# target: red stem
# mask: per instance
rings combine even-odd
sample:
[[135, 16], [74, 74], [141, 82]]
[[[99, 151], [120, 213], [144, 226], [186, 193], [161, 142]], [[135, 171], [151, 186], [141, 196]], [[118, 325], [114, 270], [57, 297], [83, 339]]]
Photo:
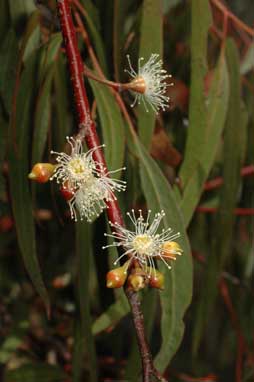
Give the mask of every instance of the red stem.
[[[76, 35], [70, 9], [69, 0], [58, 0], [57, 3], [62, 33], [64, 40], [66, 55], [67, 56], [72, 86], [74, 93], [74, 99], [78, 117], [79, 133], [83, 139], [84, 138], [89, 149], [100, 146], [100, 142], [96, 130], [95, 125], [91, 117], [90, 108], [83, 80], [84, 75], [83, 64], [78, 48]], [[107, 211], [109, 220], [115, 223], [116, 222], [121, 225], [124, 225], [122, 215], [117, 201], [114, 200], [107, 203], [108, 207]], [[107, 167], [103, 153], [100, 148], [93, 153], [94, 160], [102, 164], [107, 173]]]
[[[216, 188], [222, 185], [223, 183], [223, 178], [221, 177], [218, 177], [206, 182], [204, 186], [204, 191], [208, 191]], [[253, 175], [254, 173], [254, 165], [251, 164], [251, 165], [246, 166], [241, 169], [241, 176], [246, 176]]]

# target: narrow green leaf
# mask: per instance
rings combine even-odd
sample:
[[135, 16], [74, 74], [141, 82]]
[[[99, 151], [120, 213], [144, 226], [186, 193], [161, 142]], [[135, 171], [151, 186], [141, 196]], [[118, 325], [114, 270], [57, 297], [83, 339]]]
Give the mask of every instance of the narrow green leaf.
[[243, 135], [246, 135], [246, 128], [247, 120], [244, 111], [241, 107], [241, 89], [240, 62], [237, 48], [233, 40], [229, 40], [226, 47], [227, 62], [230, 79], [230, 90], [229, 107], [225, 129], [223, 157], [223, 176], [224, 181], [221, 188], [219, 209], [218, 216], [217, 249], [220, 259], [220, 266], [222, 267], [226, 259], [229, 255], [232, 243], [233, 227], [235, 219], [234, 210], [237, 203], [239, 187], [241, 180], [240, 171], [243, 159], [244, 144]]
[[132, 0], [126, 0], [123, 2], [120, 0], [114, 0], [114, 15], [113, 19], [114, 23], [113, 28], [113, 57], [114, 61], [115, 79], [119, 82], [122, 77], [123, 73], [122, 67], [123, 61], [123, 53], [124, 49], [123, 49], [125, 37], [125, 26], [127, 15], [127, 11], [131, 4]]
[[[26, 61], [30, 56], [33, 52], [41, 46], [41, 31], [40, 29], [39, 18], [38, 21], [37, 25], [34, 25], [34, 29], [30, 32], [32, 33], [30, 34], [26, 44], [23, 56], [23, 61], [26, 62]], [[37, 12], [36, 10], [35, 13]]]
[[200, 156], [200, 152], [203, 148], [205, 139], [207, 118], [207, 113], [206, 100], [204, 92], [204, 79], [207, 72], [207, 43], [208, 33], [211, 22], [211, 14], [208, 0], [197, 0], [192, 2], [192, 14], [191, 18], [192, 22], [191, 41], [191, 89], [190, 96], [189, 119], [188, 133], [185, 151], [185, 157], [180, 172], [180, 176], [184, 189], [192, 176], [199, 162]]
[[199, 153], [199, 157], [195, 159], [193, 155], [193, 161], [195, 161], [195, 168], [193, 168], [192, 173], [186, 182], [182, 199], [181, 206], [183, 213], [186, 227], [187, 227], [191, 219], [201, 195], [204, 183], [206, 180], [212, 167], [220, 141], [225, 122], [228, 104], [229, 90], [229, 84], [226, 64], [224, 56], [220, 56], [217, 66], [214, 71], [213, 80], [207, 101], [206, 124], [202, 133], [203, 142], [198, 144], [198, 142], [195, 151]]
[[96, 53], [100, 63], [100, 65], [105, 75], [107, 75], [107, 66], [106, 62], [104, 46], [103, 41], [99, 32], [101, 28], [101, 26], [99, 22], [100, 20], [99, 16], [98, 11], [95, 6], [91, 0], [82, 0], [83, 5], [85, 10], [85, 18], [88, 28], [90, 32], [92, 41], [94, 44]]
[[163, 371], [166, 367], [180, 344], [184, 330], [183, 317], [185, 311], [190, 303], [192, 295], [192, 279], [193, 275], [192, 266], [192, 259], [190, 255], [190, 247], [183, 219], [182, 214], [177, 204], [174, 193], [158, 165], [149, 155], [130, 125], [129, 127], [128, 142], [130, 150], [135, 150], [140, 162], [140, 172], [142, 188], [149, 208], [155, 213], [165, 210], [166, 215], [163, 220], [163, 228], [171, 228], [176, 232], [180, 232], [181, 236], [178, 240], [185, 254], [174, 263], [171, 272], [166, 268], [164, 264], [158, 264], [160, 271], [164, 273], [165, 277], [165, 290], [160, 293], [160, 300], [162, 309], [161, 326], [161, 332], [162, 342], [160, 350], [155, 359], [156, 366]]
[[122, 297], [113, 304], [103, 313], [97, 318], [93, 324], [92, 331], [94, 335], [96, 335], [107, 329], [109, 327], [115, 326], [121, 319], [129, 313], [130, 309], [128, 302], [125, 296], [123, 294], [123, 297]]
[[72, 122], [69, 111], [68, 81], [67, 79], [68, 77], [67, 71], [66, 64], [62, 55], [61, 54], [59, 58], [55, 64], [54, 83], [55, 96], [56, 116], [56, 128], [52, 132], [56, 142], [56, 151], [62, 151], [63, 147], [66, 142], [66, 138], [70, 133], [70, 126], [72, 126]]
[[37, 291], [41, 296], [48, 308], [49, 303], [46, 289], [43, 282], [36, 252], [35, 237], [35, 230], [32, 212], [32, 206], [27, 175], [28, 171], [29, 137], [29, 132], [33, 102], [34, 90], [30, 85], [35, 83], [37, 56], [33, 55], [27, 63], [26, 67], [23, 72], [21, 78], [17, 101], [16, 119], [11, 121], [9, 136], [10, 147], [9, 148], [9, 165], [10, 189], [12, 201], [13, 214], [16, 224], [16, 229], [19, 246], [22, 254], [25, 266], [32, 281]]
[[83, 364], [84, 354], [90, 360], [88, 362], [90, 377], [89, 381], [93, 382], [97, 382], [97, 367], [95, 346], [92, 333], [92, 321], [90, 311], [89, 286], [90, 265], [91, 247], [91, 230], [90, 225], [84, 222], [78, 222], [76, 225], [76, 246], [78, 258], [78, 294], [80, 309], [80, 314], [81, 320], [80, 324], [81, 342], [81, 346], [83, 343], [83, 348], [80, 349], [79, 360], [80, 358], [79, 368], [74, 368], [75, 377], [75, 381], [79, 382], [79, 377]]
[[[158, 53], [161, 57], [162, 53], [162, 46], [163, 42], [162, 35], [162, 28], [163, 22], [162, 7], [161, 0], [144, 0], [142, 7], [142, 18], [140, 30], [140, 40], [139, 57], [144, 57], [145, 60], [148, 60], [151, 54]], [[145, 147], [149, 148], [155, 124], [155, 114], [152, 110], [146, 111], [144, 106], [142, 103], [138, 108], [138, 129], [140, 138]]]
[[156, 357], [155, 362], [156, 366], [162, 371], [166, 368], [169, 362], [179, 346], [182, 338], [184, 329], [183, 318], [184, 313], [190, 302], [192, 294], [192, 263], [189, 243], [185, 229], [183, 218], [177, 205], [173, 192], [157, 164], [146, 152], [144, 148], [140, 145], [138, 148], [140, 163], [140, 169], [142, 186], [148, 206], [155, 213], [159, 211], [164, 210], [166, 214], [163, 223], [164, 228], [172, 227], [175, 232], [180, 232], [181, 236], [179, 242], [185, 254], [173, 264], [170, 273], [164, 264], [159, 264], [159, 268], [165, 277], [165, 290], [160, 293], [160, 300], [162, 309], [161, 326], [161, 332], [162, 342], [160, 350]]
[[201, 337], [214, 304], [217, 293], [216, 285], [226, 260], [230, 256], [233, 236], [233, 228], [235, 219], [234, 210], [237, 202], [240, 180], [240, 173], [241, 163], [243, 159], [243, 150], [244, 140], [242, 139], [246, 126], [247, 120], [241, 106], [241, 86], [240, 67], [238, 53], [237, 49], [233, 41], [229, 40], [226, 46], [226, 56], [229, 75], [230, 91], [228, 110], [225, 128], [223, 156], [223, 184], [221, 188], [218, 213], [216, 219], [216, 227], [215, 240], [212, 253], [208, 259], [207, 269], [202, 290], [201, 300], [198, 306], [197, 315], [193, 335], [193, 352], [196, 354], [200, 345]]
[[162, 0], [163, 4], [163, 13], [165, 14], [169, 12], [172, 8], [178, 5], [184, 1], [182, 0]]
[[9, 115], [11, 106], [11, 99], [15, 82], [15, 72], [17, 63], [18, 55], [18, 42], [15, 33], [13, 29], [9, 29], [1, 45], [0, 50], [0, 60], [1, 64], [0, 79], [0, 95], [3, 101], [6, 110]]
[[25, 33], [24, 34], [20, 51], [20, 55], [23, 61], [26, 62], [29, 58], [35, 51], [35, 50], [39, 48], [41, 43], [40, 40], [40, 12], [36, 9], [31, 15], [27, 24]]
[[244, 75], [248, 73], [248, 72], [254, 68], [254, 43], [251, 43], [249, 47], [247, 53], [246, 53], [244, 58], [241, 64], [240, 71], [242, 75]]
[[52, 82], [54, 71], [54, 66], [52, 66], [39, 93], [35, 113], [35, 126], [33, 138], [32, 155], [32, 164], [39, 163], [42, 159], [43, 153], [47, 139], [48, 130], [50, 121], [51, 107], [51, 94]]
[[[122, 167], [124, 155], [124, 142], [125, 138], [124, 133], [124, 124], [123, 119], [118, 106], [116, 102], [115, 98], [107, 87], [92, 80], [89, 81], [92, 88], [97, 103], [98, 109], [102, 130], [103, 137], [103, 141], [106, 145], [105, 150], [105, 155], [108, 166], [110, 170], [114, 170]], [[120, 172], [115, 174], [115, 178], [120, 176]]]
[[39, 69], [38, 69], [40, 80], [43, 80], [47, 72], [52, 65], [56, 60], [56, 57], [59, 50], [61, 46], [62, 40], [62, 36], [60, 32], [59, 32], [52, 35], [48, 43], [45, 45], [43, 47], [41, 56], [40, 61]]

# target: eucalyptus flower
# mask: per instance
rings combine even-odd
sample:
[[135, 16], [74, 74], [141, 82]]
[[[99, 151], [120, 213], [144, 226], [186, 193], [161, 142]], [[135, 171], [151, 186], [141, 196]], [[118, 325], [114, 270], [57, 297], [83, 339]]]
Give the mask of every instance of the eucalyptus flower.
[[118, 247], [120, 246], [124, 248], [123, 254], [115, 261], [115, 265], [120, 261], [122, 257], [127, 256], [132, 260], [137, 260], [140, 265], [145, 271], [149, 277], [156, 272], [155, 259], [160, 260], [170, 269], [172, 269], [168, 262], [170, 260], [176, 260], [176, 255], [181, 255], [183, 252], [178, 243], [173, 240], [180, 237], [180, 232], [174, 233], [171, 228], [164, 229], [159, 233], [157, 232], [162, 219], [165, 215], [164, 211], [155, 214], [154, 218], [150, 223], [151, 212], [149, 209], [147, 217], [145, 220], [140, 209], [139, 214], [137, 218], [133, 209], [131, 213], [127, 213], [133, 225], [133, 230], [129, 230], [116, 223], [110, 222], [111, 227], [115, 229], [111, 234], [103, 234], [116, 240], [113, 243], [103, 247], [104, 249], [108, 247]]
[[57, 164], [54, 172], [50, 180], [56, 179], [57, 183], [61, 183], [61, 190], [63, 195], [68, 202], [70, 208], [71, 216], [76, 222], [79, 216], [82, 221], [84, 217], [89, 221], [100, 214], [107, 206], [107, 202], [116, 201], [115, 191], [119, 192], [126, 190], [126, 182], [116, 179], [112, 179], [110, 175], [125, 168], [120, 169], [113, 171], [109, 171], [102, 165], [93, 159], [93, 153], [99, 148], [104, 146], [98, 146], [84, 153], [81, 140], [71, 137], [67, 137], [67, 141], [71, 147], [71, 151], [69, 155], [63, 152], [50, 152], [55, 155]]
[[162, 67], [163, 63], [161, 59], [159, 59], [159, 54], [152, 54], [147, 62], [142, 65], [143, 57], [139, 58], [138, 63], [138, 71], [136, 72], [133, 68], [129, 55], [127, 55], [129, 66], [129, 70], [125, 69], [125, 70], [133, 79], [125, 88], [130, 89], [135, 96], [134, 101], [131, 106], [133, 107], [136, 103], [140, 104], [142, 101], [147, 112], [148, 110], [147, 103], [157, 114], [160, 109], [164, 111], [169, 105], [169, 98], [166, 94], [167, 87], [172, 85], [172, 83], [168, 83], [167, 79], [172, 77]]

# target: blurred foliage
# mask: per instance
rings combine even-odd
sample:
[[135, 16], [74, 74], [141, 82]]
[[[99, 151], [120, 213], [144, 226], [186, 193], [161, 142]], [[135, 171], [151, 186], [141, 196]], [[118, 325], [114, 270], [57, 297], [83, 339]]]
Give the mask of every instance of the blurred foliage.
[[[140, 56], [148, 58], [151, 53], [164, 53], [164, 66], [173, 76], [174, 86], [168, 88], [171, 108], [157, 116], [145, 112], [142, 105], [128, 111], [138, 135], [126, 121], [109, 89], [92, 80], [86, 81], [90, 102], [100, 137], [106, 143], [105, 154], [110, 168], [127, 167], [124, 176], [128, 183], [128, 190], [118, 198], [123, 211], [139, 208], [166, 211], [165, 226], [181, 232], [181, 244], [185, 253], [173, 266], [171, 272], [162, 268], [166, 279], [166, 289], [160, 293], [150, 289], [140, 294], [147, 332], [157, 367], [173, 382], [190, 381], [252, 381], [254, 376], [253, 324], [254, 320], [253, 294], [254, 246], [253, 242], [254, 214], [254, 115], [253, 30], [254, 1], [228, 0], [223, 3], [218, 0], [162, 0], [107, 0], [74, 0], [72, 6], [79, 14], [103, 72], [109, 79], [125, 81], [126, 54], [131, 54], [133, 66]], [[0, 290], [0, 379], [5, 382], [24, 381], [62, 382], [73, 381], [121, 380], [138, 381], [140, 374], [140, 361], [127, 301], [122, 290], [108, 290], [105, 286], [105, 276], [117, 255], [115, 250], [101, 251], [106, 239], [103, 234], [108, 230], [106, 216], [102, 215], [91, 225], [71, 221], [66, 203], [62, 200], [58, 189], [51, 184], [30, 185], [26, 176], [35, 162], [50, 160], [50, 149], [65, 151], [65, 136], [78, 132], [70, 82], [54, 0], [1, 0], [0, 5]], [[79, 45], [85, 64], [95, 71], [86, 43], [79, 32]], [[246, 24], [239, 23], [224, 6], [226, 2], [229, 9]], [[131, 103], [130, 95], [122, 93], [126, 106]], [[194, 263], [193, 277], [191, 255]], [[189, 307], [194, 282], [192, 302]]]

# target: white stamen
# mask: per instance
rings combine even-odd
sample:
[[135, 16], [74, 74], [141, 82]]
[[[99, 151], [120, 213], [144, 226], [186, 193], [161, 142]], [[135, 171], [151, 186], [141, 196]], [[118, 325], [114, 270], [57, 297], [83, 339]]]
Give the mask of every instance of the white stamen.
[[137, 78], [143, 78], [145, 85], [145, 92], [135, 92], [133, 89], [132, 91], [135, 97], [131, 107], [134, 107], [136, 103], [140, 104], [142, 100], [146, 111], [148, 112], [147, 103], [157, 114], [160, 109], [164, 111], [169, 105], [170, 98], [165, 95], [168, 86], [174, 85], [172, 83], [168, 83], [166, 80], [172, 77], [171, 75], [167, 74], [166, 70], [162, 69], [163, 62], [159, 58], [159, 54], [152, 54], [149, 59], [145, 64], [141, 65], [141, 63], [144, 59], [143, 57], [139, 58], [138, 63], [138, 71], [136, 72], [133, 68], [130, 59], [129, 55], [127, 55], [127, 58], [130, 70], [125, 70], [134, 80]]
[[104, 235], [117, 240], [112, 243], [104, 247], [105, 248], [122, 246], [125, 251], [114, 263], [116, 265], [124, 256], [128, 256], [132, 260], [136, 259], [147, 274], [148, 271], [148, 277], [151, 277], [152, 272], [156, 273], [156, 268], [155, 259], [162, 260], [169, 270], [171, 267], [167, 262], [167, 260], [174, 260], [174, 255], [183, 254], [179, 246], [179, 250], [171, 249], [166, 250], [163, 246], [166, 242], [170, 242], [180, 236], [180, 233], [172, 234], [172, 228], [162, 229], [161, 233], [156, 233], [162, 220], [165, 215], [165, 211], [155, 214], [153, 221], [150, 223], [151, 212], [149, 209], [146, 220], [143, 217], [141, 209], [137, 218], [133, 209], [130, 214], [128, 211], [127, 215], [134, 226], [134, 230], [132, 231], [125, 228], [116, 223], [109, 224], [117, 230], [109, 234]]
[[116, 191], [120, 192], [126, 190], [126, 182], [116, 179], [109, 178], [110, 174], [123, 170], [120, 169], [112, 171], [108, 171], [104, 166], [93, 159], [93, 153], [101, 147], [106, 145], [99, 146], [92, 149], [85, 153], [83, 151], [82, 143], [80, 139], [75, 139], [72, 137], [67, 137], [67, 141], [71, 147], [71, 152], [69, 156], [65, 153], [51, 152], [57, 156], [56, 160], [58, 164], [50, 180], [56, 179], [57, 183], [61, 183], [63, 188], [68, 190], [74, 194], [68, 202], [71, 214], [71, 218], [77, 221], [79, 216], [81, 220], [85, 217], [89, 221], [100, 214], [107, 206], [106, 202], [111, 202], [116, 199], [114, 192]]

